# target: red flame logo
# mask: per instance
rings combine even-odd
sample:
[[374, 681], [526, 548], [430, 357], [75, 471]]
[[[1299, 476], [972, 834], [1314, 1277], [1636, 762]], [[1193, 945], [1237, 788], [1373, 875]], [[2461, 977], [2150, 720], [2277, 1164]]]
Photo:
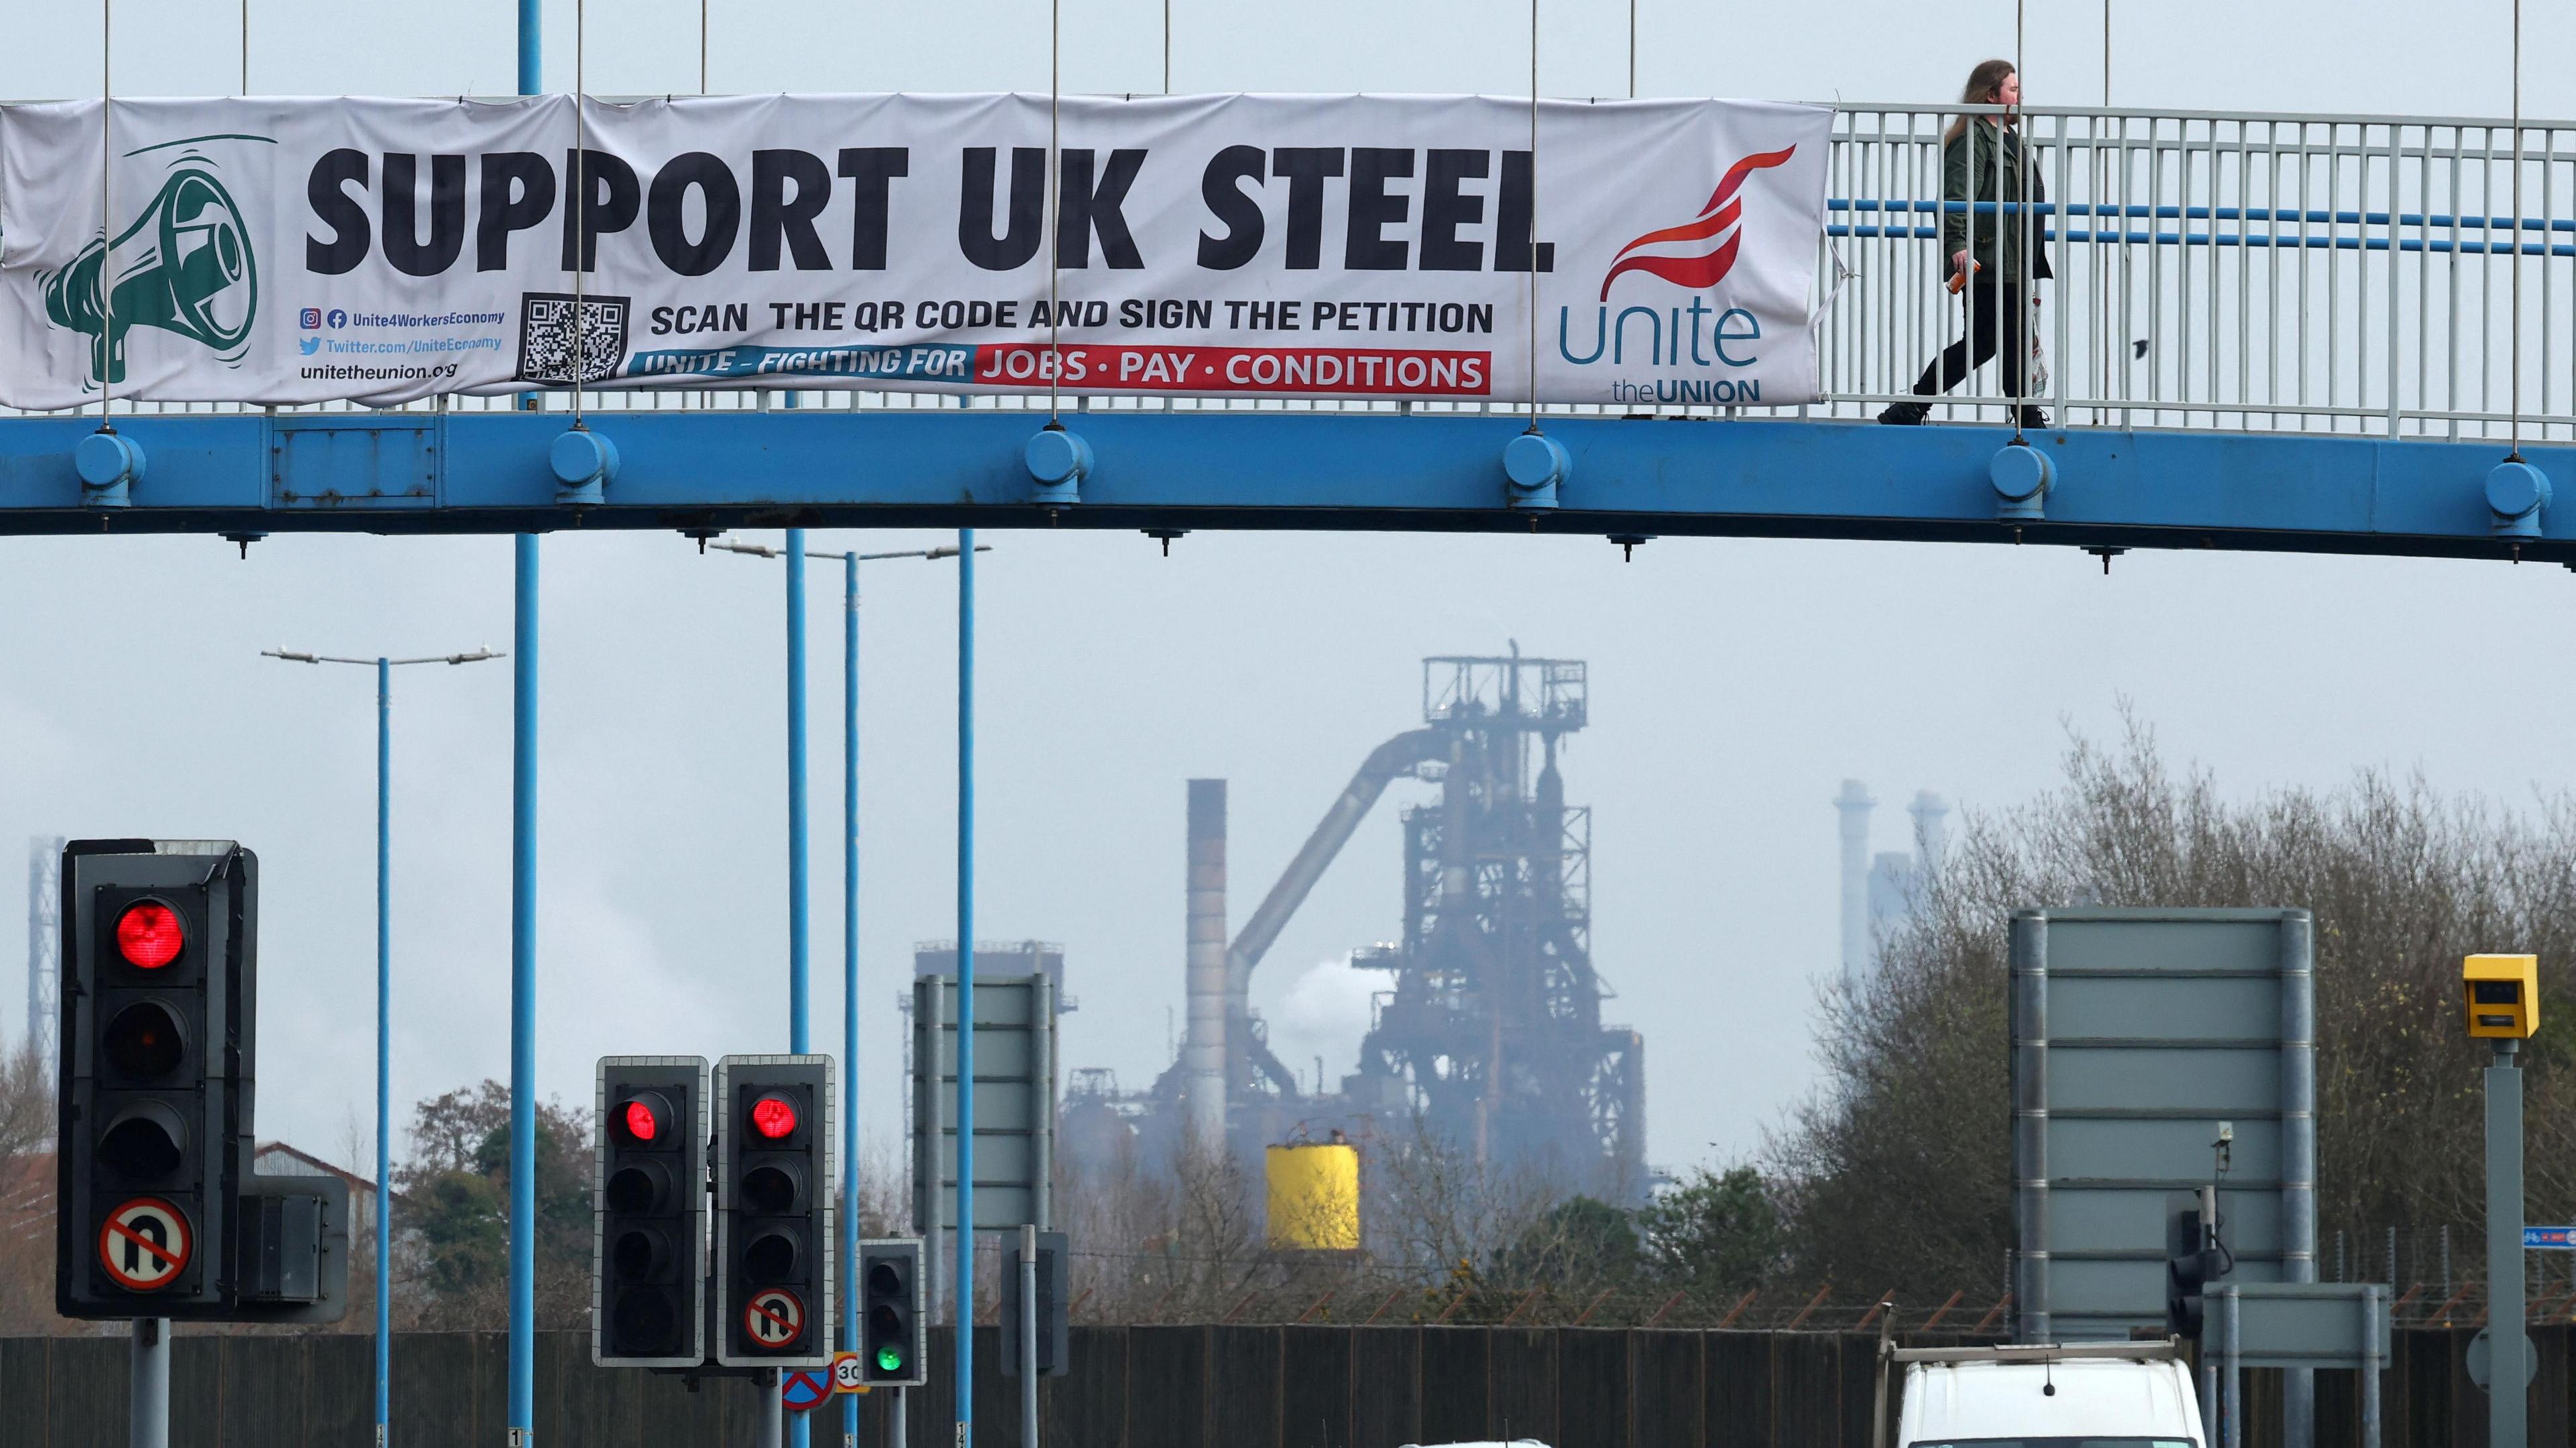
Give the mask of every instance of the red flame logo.
[[[1625, 272], [1643, 271], [1692, 290], [1711, 288], [1727, 275], [1736, 258], [1740, 236], [1741, 202], [1736, 193], [1752, 171], [1781, 165], [1794, 153], [1795, 145], [1778, 151], [1746, 156], [1727, 170], [1697, 220], [1678, 226], [1650, 232], [1621, 247], [1602, 283], [1601, 298], [1605, 303], [1612, 283]], [[1667, 243], [1703, 241], [1723, 233], [1725, 238], [1712, 249], [1695, 255], [1636, 254], [1639, 248]]]

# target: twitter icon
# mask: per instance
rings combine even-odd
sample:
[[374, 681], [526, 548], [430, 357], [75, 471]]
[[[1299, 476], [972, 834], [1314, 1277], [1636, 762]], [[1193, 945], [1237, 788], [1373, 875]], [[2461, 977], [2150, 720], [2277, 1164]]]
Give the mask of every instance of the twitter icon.
[[318, 352], [321, 340], [319, 337], [298, 338], [299, 349], [302, 355], [311, 356]]

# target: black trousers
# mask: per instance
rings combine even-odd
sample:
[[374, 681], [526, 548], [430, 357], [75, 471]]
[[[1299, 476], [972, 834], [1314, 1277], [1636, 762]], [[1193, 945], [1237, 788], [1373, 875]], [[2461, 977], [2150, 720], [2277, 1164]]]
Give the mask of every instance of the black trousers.
[[2001, 350], [2000, 378], [2005, 396], [2021, 396], [2028, 345], [2024, 331], [2028, 305], [2021, 285], [1975, 282], [1963, 290], [1967, 319], [1966, 336], [1950, 345], [1923, 373], [1911, 391], [1922, 397], [1946, 393]]

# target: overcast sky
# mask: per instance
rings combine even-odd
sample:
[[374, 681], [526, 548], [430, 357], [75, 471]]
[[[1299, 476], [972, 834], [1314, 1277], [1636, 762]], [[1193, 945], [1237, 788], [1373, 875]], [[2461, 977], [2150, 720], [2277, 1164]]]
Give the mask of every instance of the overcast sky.
[[[2110, 573], [2070, 549], [1665, 539], [1624, 563], [1598, 538], [1191, 534], [1166, 559], [1136, 534], [989, 533], [982, 573], [979, 936], [1062, 941], [1080, 1011], [1066, 1022], [1066, 1066], [1108, 1065], [1133, 1089], [1162, 1069], [1181, 998], [1183, 780], [1228, 777], [1237, 926], [1369, 748], [1417, 721], [1422, 655], [1523, 650], [1591, 661], [1592, 724], [1566, 752], [1568, 798], [1594, 806], [1596, 961], [1647, 1040], [1650, 1159], [1672, 1168], [1741, 1156], [1807, 1090], [1813, 986], [1837, 967], [1834, 790], [1849, 775], [1877, 792], [1880, 849], [1904, 843], [1903, 799], [1928, 787], [1973, 808], [2011, 805], [2052, 781], [2067, 728], [2108, 733], [2121, 696], [2231, 791], [2342, 781], [2358, 765], [2422, 768], [2437, 785], [2518, 803], [2568, 783], [2555, 733], [2571, 710], [2576, 577], [2539, 565], [2129, 553]], [[0, 860], [32, 834], [235, 836], [263, 858], [260, 1131], [338, 1158], [371, 1139], [374, 739], [369, 675], [262, 660], [265, 646], [395, 656], [511, 643], [508, 541], [276, 537], [240, 558], [214, 539], [0, 539]], [[586, 1104], [598, 1054], [786, 1048], [781, 569], [663, 535], [553, 536], [545, 543], [539, 1063], [544, 1090]], [[396, 1100], [507, 1073], [509, 666], [400, 670], [395, 683]], [[2510, 8], [2499, 0], [2426, 10], [2385, 0], [2119, 1], [2112, 20], [2114, 101], [2179, 108], [2504, 114]], [[899, 991], [914, 940], [953, 934], [953, 564], [875, 565], [866, 610], [863, 1112], [873, 1142], [898, 1132]], [[2014, 7], [1991, 0], [1769, 7], [1642, 0], [1639, 92], [1794, 100], [1950, 100], [1973, 61], [2013, 49]], [[1526, 9], [1453, 0], [1173, 0], [1175, 90], [1524, 90]], [[1044, 89], [1048, 12], [1033, 0], [892, 5], [714, 1], [710, 69], [715, 90]], [[249, 82], [254, 92], [499, 93], [513, 89], [512, 4], [252, 0]], [[1363, 829], [1256, 974], [1254, 993], [1289, 1064], [1347, 1071], [1365, 1016], [1340, 957], [1399, 930], [1398, 805], [1426, 792], [1401, 784]], [[238, 11], [207, 0], [117, 0], [114, 83], [122, 95], [229, 93], [239, 86]], [[839, 1048], [837, 572], [813, 579], [817, 1040]], [[697, 89], [695, 0], [592, 0], [586, 78], [594, 93]], [[95, 3], [29, 4], [0, 25], [0, 97], [96, 95], [101, 44]], [[1068, 90], [1160, 90], [1162, 8], [1153, 0], [1066, 0], [1064, 75]], [[1543, 0], [1541, 86], [1563, 96], [1626, 92], [1627, 6]], [[2024, 54], [2031, 103], [2101, 101], [2102, 7], [2032, 4]], [[2525, 113], [2576, 115], [2576, 8], [2527, 0]], [[573, 5], [549, 0], [546, 84], [573, 84]], [[0, 946], [0, 1039], [24, 1026], [15, 929]], [[817, 547], [911, 548], [942, 535], [817, 534]]]

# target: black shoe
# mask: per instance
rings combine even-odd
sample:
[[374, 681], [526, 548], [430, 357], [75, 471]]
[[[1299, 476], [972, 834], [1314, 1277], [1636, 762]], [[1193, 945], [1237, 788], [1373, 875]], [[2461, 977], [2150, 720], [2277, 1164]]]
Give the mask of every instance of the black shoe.
[[1918, 402], [1900, 402], [1891, 405], [1878, 414], [1876, 419], [1879, 423], [1889, 425], [1922, 425], [1928, 416], [1928, 406]]
[[2049, 419], [2044, 410], [2037, 407], [2025, 406], [2019, 409], [2017, 427], [2024, 430], [2046, 430], [2049, 426]]

